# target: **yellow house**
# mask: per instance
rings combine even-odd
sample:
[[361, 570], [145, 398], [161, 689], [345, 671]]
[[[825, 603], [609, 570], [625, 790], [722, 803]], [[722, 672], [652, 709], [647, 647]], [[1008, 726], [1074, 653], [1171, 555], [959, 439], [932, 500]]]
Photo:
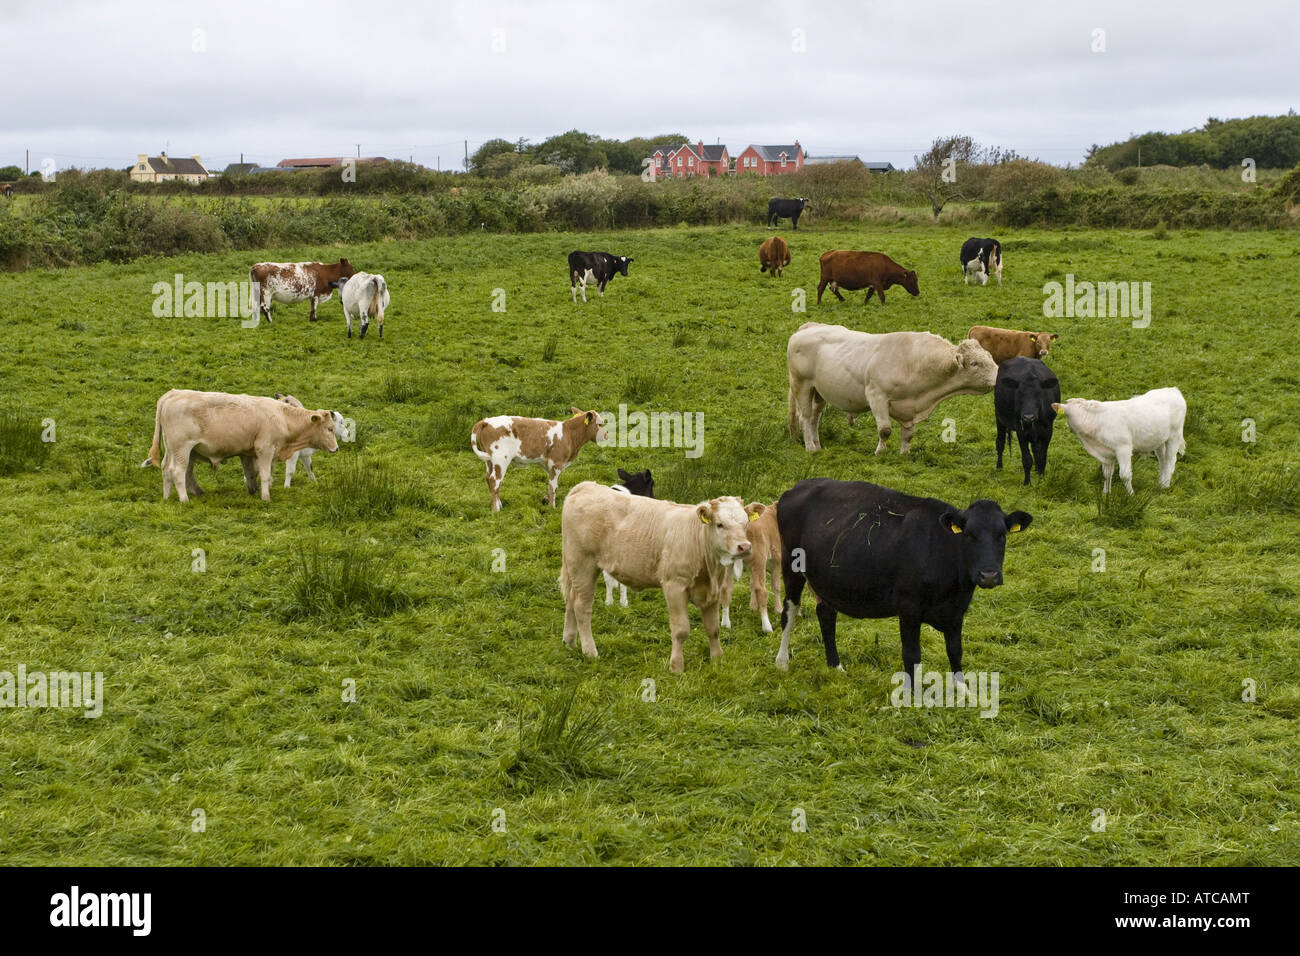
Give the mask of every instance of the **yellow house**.
[[145, 154], [138, 154], [137, 160], [130, 173], [132, 180], [138, 182], [157, 182], [180, 179], [190, 183], [201, 183], [209, 178], [208, 172], [201, 162], [199, 155], [194, 155], [189, 158], [169, 158], [165, 151], [159, 157], [150, 157]]

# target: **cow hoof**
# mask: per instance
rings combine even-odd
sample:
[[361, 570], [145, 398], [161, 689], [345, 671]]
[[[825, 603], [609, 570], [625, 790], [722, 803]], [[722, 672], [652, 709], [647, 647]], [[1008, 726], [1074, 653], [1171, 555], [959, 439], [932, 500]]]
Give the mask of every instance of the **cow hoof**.
[[669, 666], [670, 672], [680, 674], [684, 672], [684, 660], [670, 658]]
[[834, 669], [840, 673], [846, 673], [845, 667], [841, 664], [837, 664]]
[[572, 636], [563, 636], [562, 640], [565, 645], [571, 648], [576, 647], [576, 638]]
[[779, 653], [778, 654], [775, 660], [775, 666], [782, 671], [788, 671], [789, 667], [789, 659], [788, 655], [784, 655]]

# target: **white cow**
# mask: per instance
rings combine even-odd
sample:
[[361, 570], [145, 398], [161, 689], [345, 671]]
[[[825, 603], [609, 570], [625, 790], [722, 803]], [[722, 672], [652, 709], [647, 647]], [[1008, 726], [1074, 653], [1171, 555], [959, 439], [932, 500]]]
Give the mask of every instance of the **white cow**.
[[347, 323], [347, 337], [351, 338], [353, 317], [357, 316], [360, 321], [360, 338], [365, 338], [371, 314], [376, 316], [378, 321], [378, 336], [383, 337], [384, 313], [391, 301], [385, 279], [382, 275], [358, 272], [345, 281], [341, 288], [341, 300]]
[[[308, 478], [313, 481], [317, 480], [312, 467], [312, 457], [316, 449], [309, 447], [304, 447], [290, 456], [286, 462], [284, 488], [290, 488], [292, 477], [300, 460], [304, 467]], [[347, 425], [342, 415], [336, 411], [330, 411], [333, 418], [336, 437], [342, 437], [347, 435]], [[299, 408], [306, 407], [294, 396], [275, 393], [274, 398], [288, 405]]]
[[900, 453], [908, 453], [915, 426], [928, 417], [942, 400], [955, 395], [989, 393], [996, 383], [997, 366], [989, 352], [971, 338], [956, 344], [928, 332], [863, 333], [840, 326], [807, 322], [789, 338], [787, 355], [789, 381], [788, 424], [791, 437], [798, 440], [800, 425], [806, 450], [820, 451], [819, 422], [827, 403], [849, 413], [850, 425], [856, 414], [870, 410], [876, 421], [879, 439], [875, 454], [884, 453], [893, 418], [902, 426]]
[[1116, 462], [1119, 467], [1119, 475], [1129, 494], [1133, 494], [1131, 458], [1134, 453], [1153, 453], [1158, 460], [1160, 488], [1169, 488], [1178, 455], [1186, 452], [1183, 429], [1186, 413], [1186, 401], [1176, 386], [1152, 390], [1127, 400], [1106, 402], [1072, 397], [1063, 403], [1053, 403], [1053, 409], [1065, 416], [1071, 430], [1080, 440], [1087, 451], [1101, 463], [1104, 477], [1103, 494], [1109, 494]]
[[573, 648], [580, 638], [583, 653], [592, 658], [598, 655], [590, 627], [597, 571], [605, 571], [632, 589], [662, 588], [668, 606], [672, 644], [669, 666], [674, 673], [684, 670], [683, 646], [690, 630], [689, 603], [697, 604], [709, 642], [711, 659], [720, 658], [719, 617], [724, 577], [732, 573], [732, 561], [752, 550], [745, 531], [749, 520], [740, 498], [721, 497], [692, 506], [623, 493], [588, 480], [575, 486], [566, 497], [562, 511], [562, 568], [559, 583], [565, 599], [564, 643]]

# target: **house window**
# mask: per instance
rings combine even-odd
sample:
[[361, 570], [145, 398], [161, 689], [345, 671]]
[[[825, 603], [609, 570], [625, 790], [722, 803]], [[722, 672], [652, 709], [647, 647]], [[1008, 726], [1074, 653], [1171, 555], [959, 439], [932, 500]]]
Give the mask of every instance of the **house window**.
[[689, 167], [694, 167], [695, 163], [695, 162], [694, 158], [690, 158], [688, 162]]
[[781, 168], [785, 168], [787, 164], [786, 154], [782, 153], [781, 156]]
[[683, 159], [682, 157], [678, 157], [677, 164], [680, 168], [683, 164]]

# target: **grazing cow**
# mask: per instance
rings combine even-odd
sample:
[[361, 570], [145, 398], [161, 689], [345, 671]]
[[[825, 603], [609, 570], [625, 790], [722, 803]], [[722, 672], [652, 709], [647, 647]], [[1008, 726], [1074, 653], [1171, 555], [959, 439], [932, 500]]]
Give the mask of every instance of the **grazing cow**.
[[565, 599], [564, 643], [572, 648], [580, 637], [582, 652], [593, 659], [598, 653], [590, 630], [596, 570], [605, 570], [632, 589], [662, 588], [668, 607], [673, 647], [668, 665], [673, 672], [684, 670], [683, 646], [690, 629], [688, 603], [698, 605], [714, 661], [723, 655], [719, 639], [719, 609], [724, 579], [731, 574], [732, 560], [748, 553], [751, 547], [745, 533], [747, 517], [740, 498], [721, 497], [692, 506], [621, 493], [586, 480], [570, 490], [562, 510], [562, 568], [559, 582]]
[[598, 294], [602, 297], [604, 288], [618, 274], [628, 276], [628, 266], [634, 259], [630, 257], [617, 256], [604, 252], [590, 252], [574, 251], [569, 254], [568, 260], [573, 302], [577, 303], [577, 289], [581, 288], [583, 302], [586, 302], [585, 287], [588, 282], [596, 282]]
[[[633, 474], [619, 467], [618, 472], [621, 482], [610, 487], [617, 492], [654, 498], [654, 488], [652, 475], [649, 469]], [[613, 604], [613, 590], [616, 585], [619, 589], [620, 597], [619, 603], [621, 607], [628, 607], [627, 587], [617, 581], [607, 572], [603, 572], [606, 589], [606, 597], [605, 602], [607, 606]]]
[[[166, 501], [174, 484], [180, 501], [187, 502], [190, 496], [204, 494], [193, 477], [195, 459], [206, 459], [214, 468], [225, 458], [240, 457], [249, 494], [258, 494], [257, 477], [261, 480], [261, 499], [269, 502], [273, 461], [289, 459], [295, 452], [307, 448], [337, 451], [334, 414], [327, 409], [307, 410], [269, 397], [175, 389], [164, 394], [157, 402], [153, 440], [149, 455], [140, 466], [160, 465], [163, 475], [163, 496]], [[160, 458], [160, 440], [166, 444], [166, 456]]]
[[6, 198], [11, 198], [14, 192], [12, 184], [8, 183], [0, 183], [0, 190]]
[[927, 624], [944, 634], [950, 667], [957, 682], [962, 682], [962, 625], [976, 587], [993, 589], [1002, 583], [1006, 535], [1028, 528], [1032, 516], [1019, 510], [1006, 515], [995, 501], [978, 500], [963, 510], [938, 499], [915, 497], [868, 482], [821, 479], [802, 480], [780, 498], [777, 506], [786, 599], [783, 607], [781, 644], [775, 662], [778, 669], [788, 670], [790, 635], [806, 582], [816, 590], [817, 610], [828, 667], [841, 667], [836, 646], [836, 618], [840, 612], [854, 618], [898, 618], [907, 686], [919, 676], [921, 624]]
[[271, 323], [272, 301], [291, 303], [310, 300], [310, 321], [317, 321], [317, 304], [328, 302], [339, 283], [355, 275], [355, 271], [346, 258], [341, 258], [337, 264], [324, 264], [317, 262], [282, 263], [270, 262], [257, 263], [250, 270], [251, 299], [250, 308]]
[[[773, 630], [768, 613], [768, 574], [778, 609], [781, 604], [781, 586], [778, 574], [781, 549], [775, 505], [767, 506], [757, 501], [744, 506], [749, 519], [746, 529], [746, 535], [751, 545], [751, 552], [742, 560], [750, 573], [750, 609], [760, 611], [762, 632], [769, 633]], [[721, 627], [731, 628], [729, 612], [735, 580], [740, 580], [742, 558], [733, 562], [734, 578], [728, 577], [724, 586]]]
[[[290, 489], [293, 476], [300, 459], [304, 467], [308, 478], [313, 481], [317, 480], [312, 468], [312, 459], [315, 449], [311, 447], [305, 447], [295, 452], [286, 460], [284, 487]], [[347, 435], [347, 427], [342, 415], [336, 411], [330, 411], [334, 421], [334, 429], [336, 437]], [[304, 407], [300, 401], [293, 396], [275, 393], [274, 398], [288, 405], [299, 408]]]
[[341, 286], [340, 296], [347, 324], [347, 337], [351, 338], [353, 316], [358, 316], [360, 321], [360, 338], [364, 339], [367, 331], [370, 316], [374, 315], [378, 321], [378, 336], [383, 337], [384, 313], [391, 301], [385, 279], [382, 275], [357, 272]]
[[791, 256], [789, 247], [783, 238], [779, 236], [774, 236], [767, 239], [761, 244], [759, 252], [760, 262], [760, 273], [767, 271], [770, 277], [780, 276], [783, 269], [791, 263]]
[[891, 417], [902, 425], [900, 453], [907, 454], [915, 426], [926, 419], [940, 402], [954, 395], [986, 393], [995, 387], [997, 366], [979, 343], [968, 338], [957, 345], [929, 332], [862, 333], [840, 326], [807, 322], [789, 338], [787, 352], [789, 383], [787, 423], [791, 437], [798, 440], [801, 426], [806, 451], [820, 451], [819, 422], [827, 403], [853, 415], [870, 410], [876, 421], [879, 439], [875, 454], [883, 454], [891, 429]]
[[776, 226], [781, 218], [787, 218], [791, 220], [793, 229], [797, 232], [797, 221], [805, 209], [811, 208], [808, 200], [804, 198], [786, 199], [772, 198], [769, 203], [766, 225]]
[[1016, 357], [999, 366], [994, 393], [996, 428], [997, 469], [1002, 469], [1005, 440], [1009, 432], [1016, 433], [1020, 447], [1025, 485], [1030, 484], [1031, 467], [1036, 467], [1040, 477], [1044, 474], [1048, 448], [1052, 435], [1056, 414], [1052, 405], [1060, 402], [1060, 384], [1054, 373], [1037, 358]]
[[980, 325], [975, 325], [968, 331], [968, 338], [976, 339], [993, 357], [998, 366], [1015, 357], [1024, 357], [1042, 360], [1049, 354], [1051, 343], [1060, 338], [1057, 333], [1034, 332], [1011, 330]]
[[548, 488], [544, 504], [554, 507], [559, 475], [574, 461], [582, 447], [590, 441], [604, 441], [607, 437], [604, 418], [594, 411], [582, 411], [572, 406], [572, 416], [564, 421], [556, 421], [503, 415], [481, 420], [472, 429], [471, 446], [474, 453], [486, 463], [487, 482], [491, 495], [493, 512], [501, 509], [499, 489], [509, 465], [516, 461], [526, 464], [544, 464], [548, 477]]
[[1000, 287], [1002, 280], [1002, 267], [1001, 246], [997, 240], [989, 238], [977, 238], [971, 237], [964, 242], [960, 254], [960, 259], [966, 284], [972, 276], [979, 280], [981, 285], [987, 284], [989, 273], [995, 273]]
[[822, 254], [819, 259], [821, 272], [817, 300], [820, 305], [824, 289], [829, 285], [831, 290], [840, 301], [845, 301], [839, 290], [855, 291], [867, 288], [864, 304], [869, 301], [873, 293], [878, 294], [882, 306], [885, 301], [884, 290], [898, 284], [913, 296], [920, 295], [915, 271], [905, 269], [883, 253], [840, 250], [832, 250]]
[[1168, 387], [1153, 390], [1123, 401], [1098, 401], [1073, 397], [1051, 407], [1064, 415], [1069, 426], [1090, 454], [1101, 463], [1104, 478], [1102, 494], [1109, 494], [1115, 465], [1118, 461], [1120, 478], [1129, 494], [1133, 494], [1131, 461], [1133, 453], [1153, 453], [1158, 460], [1159, 488], [1169, 488], [1178, 455], [1186, 452], [1183, 428], [1186, 415], [1186, 401], [1178, 388]]

